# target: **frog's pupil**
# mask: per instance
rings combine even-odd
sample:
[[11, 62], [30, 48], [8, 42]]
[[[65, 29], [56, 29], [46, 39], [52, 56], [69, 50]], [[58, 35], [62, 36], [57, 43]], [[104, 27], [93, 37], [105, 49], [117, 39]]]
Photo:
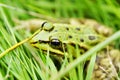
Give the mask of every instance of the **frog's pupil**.
[[95, 36], [88, 36], [88, 37], [90, 40], [94, 40], [95, 38]]
[[50, 43], [52, 47], [59, 47], [61, 44], [61, 42], [57, 39], [52, 39]]

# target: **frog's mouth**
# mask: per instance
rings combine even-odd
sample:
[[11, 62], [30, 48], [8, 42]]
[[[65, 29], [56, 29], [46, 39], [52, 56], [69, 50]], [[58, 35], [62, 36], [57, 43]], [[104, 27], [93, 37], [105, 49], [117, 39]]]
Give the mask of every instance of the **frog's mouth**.
[[40, 49], [46, 52], [48, 51], [53, 54], [61, 56], [64, 56], [66, 52], [64, 49], [66, 48], [63, 48], [61, 43], [52, 41], [53, 42], [40, 40], [35, 42], [30, 42], [31, 45], [37, 49]]
[[[76, 45], [73, 43], [74, 44], [70, 43], [63, 43], [57, 40], [50, 41], [46, 41], [40, 40], [37, 42], [31, 42], [31, 45], [36, 48], [39, 49], [44, 50], [42, 51], [48, 52], [49, 50], [50, 54], [52, 54], [61, 56], [65, 56], [65, 54], [68, 55], [69, 51], [67, 51], [71, 49], [72, 53], [76, 53], [75, 52]], [[83, 50], [86, 51], [87, 50], [86, 47], [80, 46], [78, 46], [80, 50], [81, 48], [82, 52]], [[68, 46], [69, 46], [69, 47], [68, 48]]]

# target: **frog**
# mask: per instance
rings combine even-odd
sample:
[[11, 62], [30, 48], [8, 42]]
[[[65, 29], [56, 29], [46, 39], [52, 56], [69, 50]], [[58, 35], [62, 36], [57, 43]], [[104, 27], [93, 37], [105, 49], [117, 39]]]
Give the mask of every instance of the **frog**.
[[[46, 22], [42, 24], [43, 30], [34, 37], [31, 39], [30, 44], [33, 44], [31, 45], [37, 48], [41, 47], [42, 48], [44, 45], [45, 47], [47, 43], [51, 49], [52, 52], [53, 48], [55, 48], [55, 49], [60, 51], [57, 51], [63, 53], [59, 50], [61, 50], [62, 46], [65, 46], [65, 44], [77, 44], [81, 47], [87, 50], [88, 49], [92, 46], [90, 45], [93, 45], [99, 42], [103, 39], [104, 41], [104, 37], [100, 36], [102, 35], [97, 35], [94, 30], [93, 30], [90, 28], [86, 28], [84, 25], [76, 26], [65, 24], [56, 24], [52, 25], [53, 24], [49, 23]], [[43, 42], [44, 43], [46, 44], [43, 44], [43, 46], [41, 46]], [[78, 36], [76, 37], [73, 36]], [[40, 44], [37, 44], [38, 43]]]
[[[84, 22], [74, 21], [78, 23], [74, 23], [73, 18], [70, 23], [72, 24], [60, 23], [55, 23], [44, 21], [41, 25], [41, 31], [29, 41], [32, 46], [37, 49], [40, 49], [46, 52], [49, 50], [50, 54], [60, 56], [58, 57], [62, 56], [61, 57], [65, 56], [69, 57], [69, 53], [67, 51], [67, 47], [65, 46], [69, 45], [71, 48], [73, 52], [72, 53], [74, 54], [72, 54], [76, 59], [75, 49], [75, 45], [79, 45], [78, 46], [81, 52], [79, 53], [82, 54], [83, 54], [94, 46], [103, 41], [109, 36], [111, 35], [111, 30], [109, 29], [104, 28], [104, 26], [101, 26], [97, 31], [96, 25], [90, 25], [89, 22], [91, 20], [87, 20], [87, 24], [86, 22], [82, 23]], [[120, 56], [119, 58], [120, 51], [115, 49], [111, 48], [111, 46], [109, 46], [109, 50], [106, 49], [108, 48], [105, 48], [97, 53], [96, 60], [93, 72], [91, 79], [92, 80], [115, 80], [117, 76], [118, 79], [118, 75], [117, 74], [120, 69]], [[101, 31], [101, 28], [106, 30]], [[90, 22], [95, 22], [93, 23], [97, 24], [96, 22], [92, 21]], [[97, 26], [98, 28], [98, 25]]]

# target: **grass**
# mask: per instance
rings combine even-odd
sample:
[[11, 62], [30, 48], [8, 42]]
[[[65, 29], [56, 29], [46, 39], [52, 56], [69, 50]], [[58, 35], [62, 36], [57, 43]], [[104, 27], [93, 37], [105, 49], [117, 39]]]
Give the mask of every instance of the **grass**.
[[[66, 73], [70, 73], [66, 76], [70, 76], [70, 80], [84, 80], [85, 78], [86, 77], [86, 80], [90, 79], [90, 77], [94, 63], [95, 58], [95, 54], [91, 59], [91, 63], [89, 67], [90, 70], [87, 76], [84, 75], [83, 66], [84, 66], [84, 62], [86, 59], [88, 57], [94, 53], [99, 50], [112, 41], [117, 39], [115, 47], [119, 49], [120, 49], [120, 39], [118, 39], [120, 34], [119, 30], [120, 28], [120, 22], [119, 24], [120, 16], [120, 9], [119, 11], [120, 3], [115, 0], [66, 0], [11, 0], [13, 1], [7, 0], [0, 0], [0, 53], [4, 52], [6, 49], [12, 46], [18, 42], [19, 42], [32, 35], [34, 33], [28, 32], [30, 31], [22, 30], [16, 31], [15, 32], [14, 27], [17, 23], [14, 22], [15, 19], [24, 20], [35, 18], [40, 18], [45, 19], [46, 17], [50, 19], [58, 18], [70, 18], [72, 17], [84, 19], [85, 18], [91, 18], [99, 22], [112, 28], [114, 32], [118, 32], [113, 36], [111, 37], [106, 41], [102, 43], [101, 43], [93, 48], [88, 52], [86, 52], [86, 54], [79, 57], [75, 60], [71, 59], [73, 58], [71, 57], [70, 65], [67, 60], [66, 58], [59, 72], [58, 71], [55, 66], [55, 65], [49, 56], [49, 50], [45, 56], [42, 51], [39, 51], [33, 48], [27, 43], [24, 44], [13, 50], [0, 59], [0, 80], [5, 80], [3, 79], [10, 80], [16, 80], [14, 79], [21, 80], [31, 80], [29, 79], [38, 80], [50, 80], [48, 79], [54, 80], [58, 80], [62, 78], [60, 77], [64, 77], [64, 79], [68, 80], [68, 79], [65, 75]], [[79, 49], [75, 52], [79, 53]], [[78, 74], [75, 68], [76, 67], [78, 71]]]

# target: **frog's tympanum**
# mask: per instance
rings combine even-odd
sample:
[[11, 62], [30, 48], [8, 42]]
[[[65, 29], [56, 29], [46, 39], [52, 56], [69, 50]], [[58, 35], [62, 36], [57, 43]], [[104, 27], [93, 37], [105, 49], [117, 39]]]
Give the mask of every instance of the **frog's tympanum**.
[[[51, 54], [55, 54], [59, 56], [63, 56], [65, 55], [69, 57], [69, 53], [67, 51], [67, 45], [70, 45], [73, 52], [72, 52], [74, 57], [76, 57], [75, 49], [75, 45], [78, 45], [80, 50], [82, 54], [88, 50], [92, 47], [104, 40], [109, 36], [110, 30], [107, 29], [102, 26], [98, 25], [95, 23], [93, 23], [97, 25], [92, 25], [92, 23], [91, 22], [91, 26], [89, 21], [86, 22], [88, 23], [83, 23], [75, 25], [76, 24], [58, 24], [60, 23], [53, 24], [48, 22], [44, 22], [41, 27], [41, 32], [40, 32], [34, 37], [33, 37], [31, 41], [30, 40], [31, 45], [38, 49], [45, 51], [49, 50]], [[118, 50], [110, 48], [106, 48], [102, 50], [97, 53], [96, 61], [92, 77], [92, 80], [115, 80], [118, 76], [117, 74], [120, 69], [120, 52]], [[104, 29], [102, 33], [102, 31], [101, 28]], [[108, 32], [108, 36], [107, 34]]]

